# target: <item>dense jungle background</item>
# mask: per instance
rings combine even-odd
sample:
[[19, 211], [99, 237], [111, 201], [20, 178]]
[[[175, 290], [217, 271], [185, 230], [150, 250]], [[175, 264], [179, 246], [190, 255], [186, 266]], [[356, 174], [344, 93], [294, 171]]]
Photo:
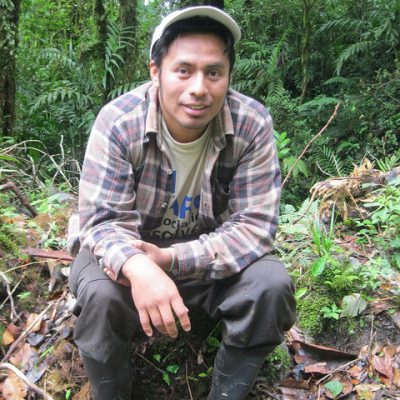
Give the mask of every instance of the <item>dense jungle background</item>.
[[[191, 4], [212, 4], [223, 8], [237, 20], [242, 29], [231, 86], [265, 104], [273, 115], [277, 145], [284, 179], [279, 232], [275, 252], [285, 262], [297, 288], [298, 320], [283, 344], [268, 357], [251, 394], [251, 399], [400, 399], [400, 0], [220, 0], [216, 1], [144, 0], [0, 0], [0, 399], [90, 399], [90, 391], [72, 336], [74, 318], [70, 311], [73, 300], [67, 289], [68, 268], [72, 260], [65, 251], [68, 219], [75, 210], [80, 168], [91, 126], [102, 104], [148, 80], [148, 48], [153, 28], [169, 11]], [[160, 336], [148, 340], [139, 335], [132, 350], [136, 399], [206, 399], [212, 372], [212, 362], [220, 339], [219, 326], [193, 315], [199, 329], [174, 341]]]

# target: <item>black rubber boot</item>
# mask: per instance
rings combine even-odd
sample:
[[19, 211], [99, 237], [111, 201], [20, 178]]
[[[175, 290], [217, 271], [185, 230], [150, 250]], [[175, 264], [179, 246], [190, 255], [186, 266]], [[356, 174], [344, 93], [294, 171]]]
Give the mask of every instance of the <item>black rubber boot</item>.
[[253, 385], [266, 356], [270, 351], [255, 349], [257, 350], [239, 349], [221, 344], [215, 359], [212, 380], [212, 385], [208, 400], [245, 400]]
[[91, 358], [82, 355], [83, 363], [85, 370], [90, 382], [92, 391], [92, 398], [95, 400], [131, 400], [132, 383], [131, 368], [130, 347], [129, 350], [121, 351], [111, 356], [106, 363], [101, 363]]

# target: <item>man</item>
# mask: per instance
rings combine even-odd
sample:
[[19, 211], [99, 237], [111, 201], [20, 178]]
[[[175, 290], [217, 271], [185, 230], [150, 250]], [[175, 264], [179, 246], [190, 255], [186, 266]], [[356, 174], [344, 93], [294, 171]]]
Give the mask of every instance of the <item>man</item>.
[[133, 333], [140, 328], [150, 337], [157, 330], [174, 338], [178, 336], [178, 324], [185, 331], [191, 330], [189, 310], [201, 309], [214, 319], [222, 321], [222, 343], [216, 355], [209, 399], [245, 399], [267, 354], [283, 340], [283, 335], [293, 324], [295, 317], [293, 286], [283, 265], [270, 254], [275, 236], [280, 192], [280, 176], [273, 136], [272, 121], [266, 109], [255, 101], [228, 88], [235, 57], [234, 44], [240, 39], [240, 29], [234, 20], [221, 10], [207, 6], [184, 9], [168, 15], [155, 30], [151, 45], [150, 82], [114, 100], [103, 108], [96, 119], [88, 144], [81, 177], [79, 198], [80, 242], [81, 249], [72, 267], [69, 286], [78, 299], [74, 311], [77, 317], [74, 334], [96, 400], [131, 399], [130, 348]]

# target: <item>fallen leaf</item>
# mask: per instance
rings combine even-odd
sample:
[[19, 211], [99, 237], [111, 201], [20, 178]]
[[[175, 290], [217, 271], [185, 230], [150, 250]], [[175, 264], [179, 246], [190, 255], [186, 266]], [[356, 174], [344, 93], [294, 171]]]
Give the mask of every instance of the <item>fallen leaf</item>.
[[282, 397], [283, 400], [307, 400], [308, 398], [309, 392], [305, 390], [301, 389], [282, 387], [278, 387], [281, 392], [283, 396]]
[[15, 340], [15, 339], [12, 333], [6, 328], [3, 333], [2, 339], [2, 343], [5, 347], [6, 346], [14, 342]]
[[33, 349], [28, 343], [25, 343], [20, 345], [10, 358], [10, 362], [18, 368], [21, 369], [29, 369], [34, 363], [36, 359], [36, 353]]
[[28, 393], [26, 384], [22, 381], [12, 372], [8, 370], [7, 377], [2, 384], [2, 395], [4, 398], [4, 400], [21, 400], [25, 399]]
[[394, 323], [399, 330], [400, 328], [400, 311], [398, 311], [393, 314], [391, 314], [391, 317]]
[[305, 366], [304, 371], [307, 373], [312, 373], [327, 374], [331, 371], [330, 370], [327, 366], [327, 363], [325, 362], [318, 362], [320, 363], [308, 364], [309, 365]]
[[373, 355], [370, 359], [371, 365], [372, 363], [373, 368], [381, 374], [385, 376], [391, 381], [393, 378], [393, 371], [392, 362], [391, 358], [387, 355], [380, 357], [376, 355]]
[[28, 318], [26, 322], [26, 329], [32, 325], [34, 323], [33, 327], [29, 330], [32, 332], [36, 332], [40, 330], [42, 318], [39, 318], [39, 314], [31, 313]]
[[[322, 386], [325, 388], [325, 394], [328, 398], [333, 399], [344, 397], [351, 393], [353, 390], [353, 385], [350, 378], [346, 373], [337, 372], [332, 375], [331, 379]], [[332, 392], [331, 389], [340, 389], [339, 393]], [[332, 382], [331, 386], [328, 384]]]
[[304, 389], [309, 390], [310, 388], [310, 381], [308, 380], [299, 380], [291, 378], [286, 378], [281, 382], [281, 386], [284, 387], [289, 388]]
[[355, 386], [354, 389], [360, 398], [364, 399], [365, 400], [374, 400], [375, 396], [374, 392], [378, 391], [382, 388], [382, 384], [377, 384], [373, 383], [375, 384], [360, 384]]
[[366, 309], [368, 304], [366, 300], [362, 297], [360, 293], [355, 293], [350, 295], [343, 297], [342, 302], [342, 311], [341, 316], [350, 317], [355, 317], [359, 315]]

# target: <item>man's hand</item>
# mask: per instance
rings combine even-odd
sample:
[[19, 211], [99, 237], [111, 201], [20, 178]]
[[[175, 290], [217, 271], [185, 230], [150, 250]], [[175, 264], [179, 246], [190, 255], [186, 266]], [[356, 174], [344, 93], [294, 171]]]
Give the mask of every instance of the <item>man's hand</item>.
[[140, 240], [135, 240], [133, 244], [138, 249], [142, 251], [153, 261], [165, 271], [169, 271], [171, 265], [173, 248], [161, 248], [151, 243]]
[[184, 331], [190, 331], [191, 327], [187, 308], [186, 308], [175, 284], [159, 266], [147, 254], [137, 254], [126, 261], [122, 268], [122, 272], [125, 278], [130, 282], [133, 301], [138, 311], [141, 324], [143, 329], [147, 336], [152, 336], [153, 332], [152, 325], [160, 332], [168, 335], [174, 338], [178, 336], [178, 332], [175, 320], [175, 315], [177, 316]]

